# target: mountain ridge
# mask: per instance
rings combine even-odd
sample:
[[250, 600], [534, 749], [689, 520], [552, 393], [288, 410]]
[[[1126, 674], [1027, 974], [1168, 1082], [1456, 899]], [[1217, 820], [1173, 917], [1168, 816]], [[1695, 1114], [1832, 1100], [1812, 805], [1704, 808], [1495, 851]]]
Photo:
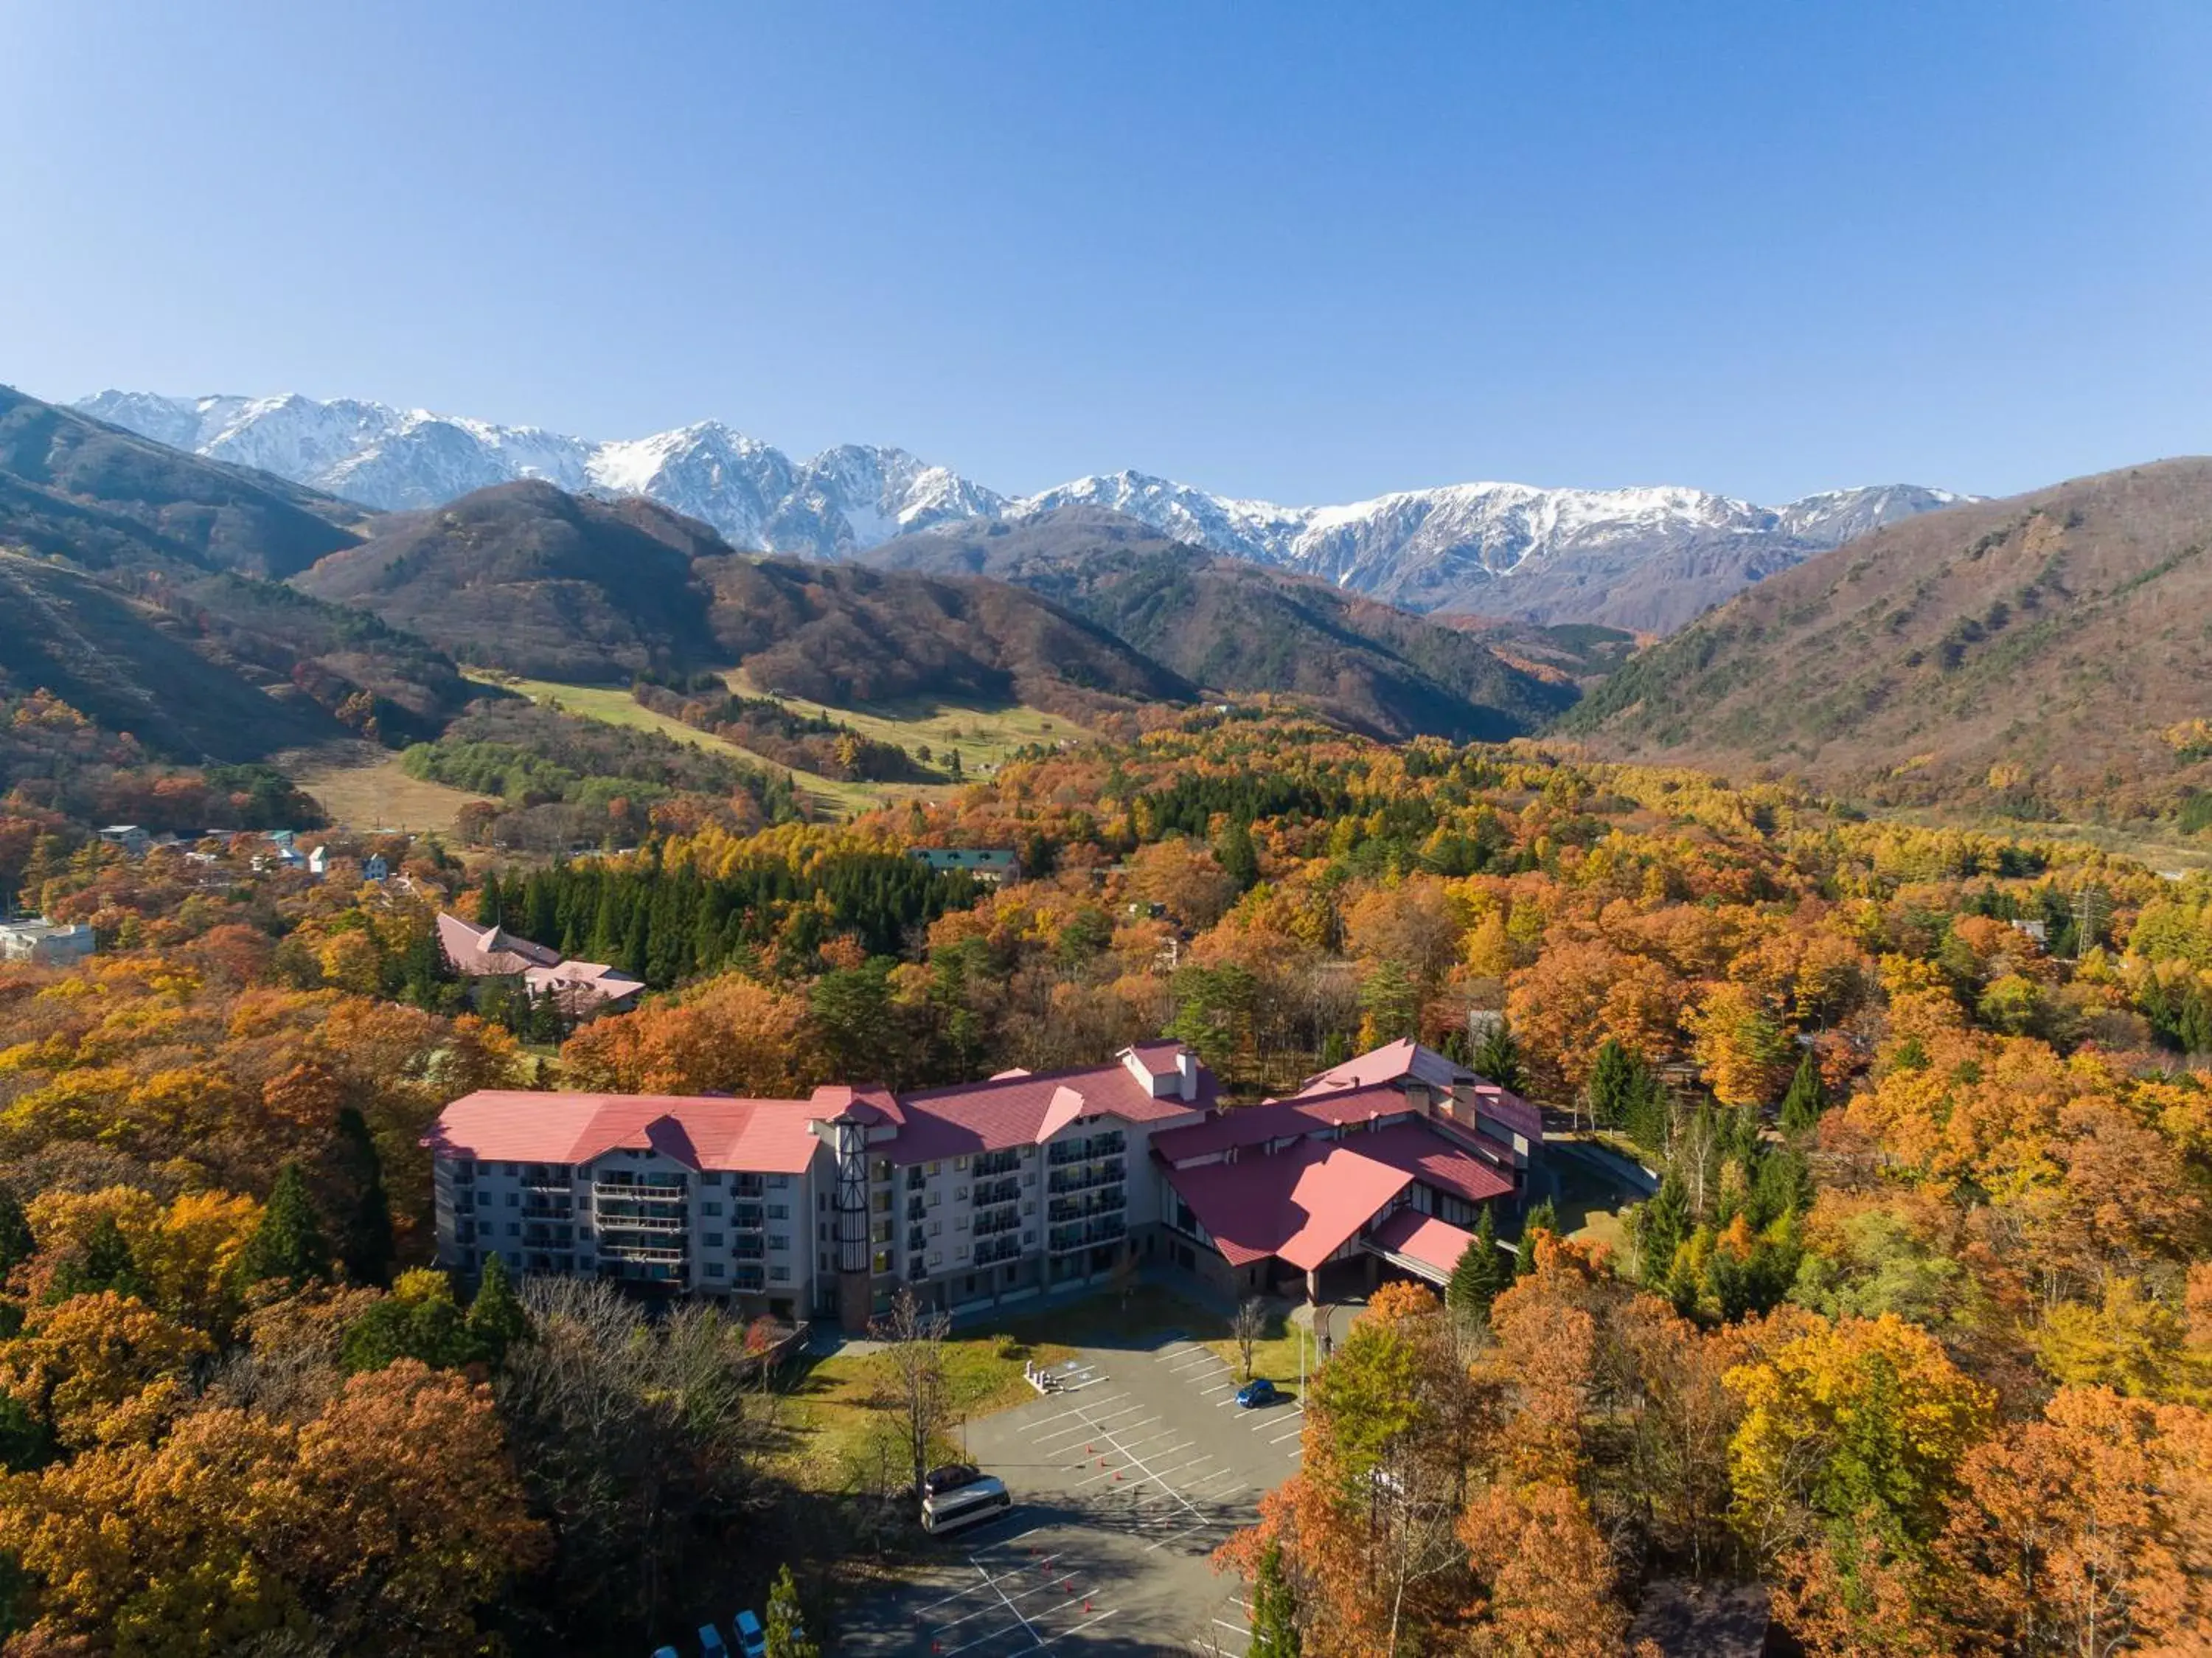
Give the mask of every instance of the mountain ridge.
[[1461, 741], [1497, 741], [1528, 733], [1569, 705], [1577, 693], [1563, 675], [1540, 673], [1439, 620], [1401, 611], [1316, 579], [1181, 543], [1137, 521], [1098, 507], [1069, 506], [1021, 520], [981, 520], [896, 538], [860, 554], [855, 562], [874, 568], [987, 576], [1028, 588], [1089, 619], [1194, 683], [1237, 696], [1264, 692], [1297, 698], [1351, 728], [1389, 741], [1427, 733]]
[[981, 519], [1036, 517], [1073, 504], [1109, 508], [1207, 551], [1291, 570], [1407, 609], [1474, 611], [1543, 621], [1587, 621], [1660, 631], [1687, 621], [1674, 578], [1625, 579], [1650, 559], [1698, 550], [1704, 602], [1881, 524], [1972, 498], [1918, 485], [1881, 485], [1824, 491], [1772, 508], [1682, 486], [1577, 491], [1492, 482], [1395, 491], [1347, 504], [1291, 507], [1229, 497], [1132, 471], [1092, 475], [1016, 498], [894, 448], [846, 443], [801, 461], [714, 420], [611, 442], [346, 399], [200, 397], [106, 391], [79, 401], [79, 410], [196, 454], [246, 465], [385, 510], [427, 509], [498, 483], [541, 477], [574, 492], [642, 495], [708, 524], [738, 546], [830, 560], [847, 558], [896, 536]]
[[2212, 674], [2212, 458], [2185, 457], [2128, 467], [1892, 526], [1755, 584], [1622, 667], [1560, 723], [1605, 753], [1741, 773], [1794, 776], [1879, 806], [1932, 806], [2034, 819], [2095, 814], [2125, 819], [2160, 816], [2212, 787], [2212, 728], [2202, 690]]

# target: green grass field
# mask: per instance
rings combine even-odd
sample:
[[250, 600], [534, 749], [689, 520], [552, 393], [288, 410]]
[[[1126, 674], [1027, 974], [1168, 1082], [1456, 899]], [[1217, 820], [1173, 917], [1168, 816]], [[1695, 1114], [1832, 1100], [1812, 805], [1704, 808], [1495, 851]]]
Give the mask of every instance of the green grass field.
[[[915, 700], [865, 707], [844, 708], [795, 698], [783, 698], [793, 710], [842, 722], [862, 736], [911, 748], [926, 744], [938, 759], [957, 748], [968, 776], [987, 775], [1022, 747], [1033, 743], [1087, 739], [1091, 734], [1061, 717], [1023, 705], [989, 709]], [[665, 733], [678, 741], [728, 753], [772, 771], [789, 770], [802, 795], [817, 808], [848, 815], [893, 798], [942, 797], [958, 785], [853, 783], [780, 765], [751, 751], [641, 705], [625, 688], [574, 685], [491, 674], [475, 674], [471, 678], [528, 696], [536, 703], [602, 722]], [[733, 692], [760, 695], [735, 671], [725, 675]]]
[[[1089, 740], [1092, 734], [1065, 718], [1021, 704], [989, 708], [916, 698], [847, 709], [793, 698], [777, 698], [793, 710], [843, 722], [862, 736], [908, 747], [926, 743], [940, 760], [948, 749], [958, 750], [965, 771], [971, 775], [996, 767], [1025, 745]], [[724, 675], [732, 692], [743, 695], [764, 695], [738, 671]]]

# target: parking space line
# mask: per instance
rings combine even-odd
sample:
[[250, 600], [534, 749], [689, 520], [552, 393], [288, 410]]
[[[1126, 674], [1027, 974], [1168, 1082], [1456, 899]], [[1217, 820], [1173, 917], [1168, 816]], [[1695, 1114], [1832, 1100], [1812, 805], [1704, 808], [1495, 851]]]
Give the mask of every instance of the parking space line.
[[[1073, 1406], [1033, 1423], [1024, 1424], [1022, 1431], [1026, 1434], [1031, 1434], [1056, 1422], [1061, 1422], [1081, 1412], [1094, 1411], [1127, 1395], [1117, 1394], [1104, 1400], [1091, 1402], [1086, 1406], [1077, 1407]], [[1142, 1407], [1132, 1405], [1132, 1409]]]

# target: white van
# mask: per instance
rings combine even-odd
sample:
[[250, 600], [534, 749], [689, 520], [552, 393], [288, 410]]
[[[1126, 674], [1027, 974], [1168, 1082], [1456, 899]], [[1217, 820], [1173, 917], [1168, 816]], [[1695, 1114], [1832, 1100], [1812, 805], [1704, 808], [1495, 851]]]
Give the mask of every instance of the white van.
[[925, 1530], [933, 1533], [951, 1531], [992, 1519], [1011, 1508], [1011, 1496], [1000, 1480], [987, 1476], [969, 1484], [925, 1497], [921, 1506], [921, 1522]]

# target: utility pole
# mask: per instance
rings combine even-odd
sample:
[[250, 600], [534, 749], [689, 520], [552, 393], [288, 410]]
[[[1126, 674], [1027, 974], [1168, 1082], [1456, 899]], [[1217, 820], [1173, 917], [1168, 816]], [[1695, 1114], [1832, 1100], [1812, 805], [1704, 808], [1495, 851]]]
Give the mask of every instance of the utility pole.
[[2073, 905], [2074, 940], [2074, 959], [2078, 961], [2087, 948], [2094, 948], [2108, 908], [2107, 897], [2102, 888], [2086, 880], [2076, 893]]

